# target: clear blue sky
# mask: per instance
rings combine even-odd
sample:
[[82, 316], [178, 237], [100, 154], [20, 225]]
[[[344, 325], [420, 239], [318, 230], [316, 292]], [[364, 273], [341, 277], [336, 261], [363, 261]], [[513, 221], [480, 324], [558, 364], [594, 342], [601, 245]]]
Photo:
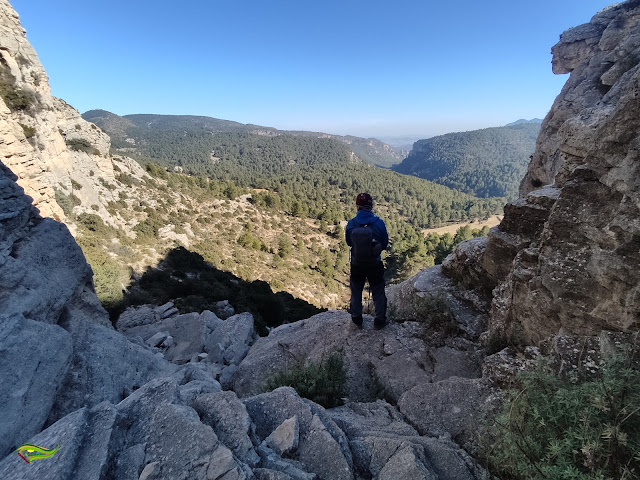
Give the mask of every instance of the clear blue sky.
[[597, 11], [614, 2], [605, 0], [560, 0], [510, 1], [354, 0], [312, 2], [301, 0], [187, 0], [170, 2], [163, 0], [11, 0], [50, 78], [52, 92], [82, 112], [98, 107], [122, 115], [135, 113], [194, 114], [281, 128], [367, 136], [425, 136], [506, 124], [521, 118], [544, 117], [568, 77], [552, 75], [550, 50], [565, 29], [588, 22]]

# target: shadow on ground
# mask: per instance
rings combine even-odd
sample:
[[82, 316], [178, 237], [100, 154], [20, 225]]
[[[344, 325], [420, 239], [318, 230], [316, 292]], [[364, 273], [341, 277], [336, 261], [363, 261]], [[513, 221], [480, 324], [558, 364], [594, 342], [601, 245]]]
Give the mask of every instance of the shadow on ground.
[[325, 310], [317, 307], [286, 292], [273, 292], [268, 282], [259, 280], [248, 282], [208, 264], [201, 255], [178, 246], [169, 252], [157, 267], [149, 267], [139, 279], [133, 281], [125, 293], [122, 301], [109, 310], [111, 318], [114, 323], [122, 311], [129, 306], [148, 304], [161, 305], [171, 300], [181, 313], [196, 312], [207, 310], [216, 311], [215, 303], [227, 299], [237, 312], [250, 312], [254, 317], [256, 329], [261, 336], [268, 334], [268, 328], [310, 317]]

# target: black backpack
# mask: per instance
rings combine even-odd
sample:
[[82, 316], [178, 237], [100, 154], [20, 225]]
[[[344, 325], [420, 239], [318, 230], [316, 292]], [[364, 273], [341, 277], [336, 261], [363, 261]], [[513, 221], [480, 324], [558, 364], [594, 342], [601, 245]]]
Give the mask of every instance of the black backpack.
[[373, 265], [382, 251], [382, 245], [377, 240], [373, 238], [373, 233], [370, 224], [359, 224], [353, 220], [356, 226], [351, 232], [351, 240], [352, 244], [351, 255], [351, 263], [359, 265]]

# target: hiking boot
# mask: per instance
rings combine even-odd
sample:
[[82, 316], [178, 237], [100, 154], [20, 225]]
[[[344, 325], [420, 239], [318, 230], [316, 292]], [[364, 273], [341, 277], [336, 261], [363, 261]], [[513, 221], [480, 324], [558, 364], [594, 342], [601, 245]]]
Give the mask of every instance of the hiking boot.
[[351, 318], [353, 323], [359, 328], [362, 328], [363, 324], [363, 318], [360, 314], [360, 316]]
[[388, 322], [387, 322], [386, 318], [384, 319], [375, 319], [374, 322], [374, 328], [378, 330], [382, 329], [386, 326]]

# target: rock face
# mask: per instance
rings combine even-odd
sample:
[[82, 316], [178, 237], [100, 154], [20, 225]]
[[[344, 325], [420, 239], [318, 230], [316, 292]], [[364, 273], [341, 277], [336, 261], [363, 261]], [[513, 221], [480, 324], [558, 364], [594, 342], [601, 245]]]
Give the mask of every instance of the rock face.
[[588, 23], [565, 32], [553, 50], [553, 69], [555, 73], [572, 73], [544, 121], [533, 158], [521, 186], [521, 198], [506, 207], [504, 221], [491, 232], [482, 261], [483, 266], [496, 285], [490, 323], [491, 334], [512, 343], [533, 344], [561, 332], [567, 335], [597, 335], [602, 329], [623, 332], [636, 331], [640, 326], [640, 267], [640, 173], [639, 169], [640, 121], [640, 34], [640, 1], [629, 1], [606, 8]]
[[2, 384], [6, 387], [0, 397], [0, 409], [5, 412], [0, 439], [0, 455], [4, 455], [42, 428], [67, 373], [73, 353], [71, 334], [59, 325], [70, 322], [85, 322], [94, 326], [110, 325], [106, 313], [93, 293], [91, 270], [84, 260], [82, 253], [64, 225], [50, 219], [41, 219], [31, 204], [31, 200], [15, 182], [16, 176], [0, 162], [0, 355], [2, 359]]
[[126, 159], [113, 160], [109, 154], [110, 138], [96, 126], [82, 119], [78, 111], [61, 100], [51, 95], [47, 76], [19, 21], [19, 17], [7, 0], [0, 0], [0, 77], [2, 82], [20, 95], [23, 102], [8, 101], [0, 96], [0, 156], [5, 164], [19, 177], [18, 182], [25, 190], [43, 216], [58, 219], [65, 219], [65, 214], [56, 199], [61, 195], [74, 195], [78, 202], [77, 212], [98, 213], [108, 224], [117, 222], [106, 209], [107, 202], [119, 200], [114, 185], [118, 172], [141, 178], [145, 175], [142, 169], [133, 161]]

